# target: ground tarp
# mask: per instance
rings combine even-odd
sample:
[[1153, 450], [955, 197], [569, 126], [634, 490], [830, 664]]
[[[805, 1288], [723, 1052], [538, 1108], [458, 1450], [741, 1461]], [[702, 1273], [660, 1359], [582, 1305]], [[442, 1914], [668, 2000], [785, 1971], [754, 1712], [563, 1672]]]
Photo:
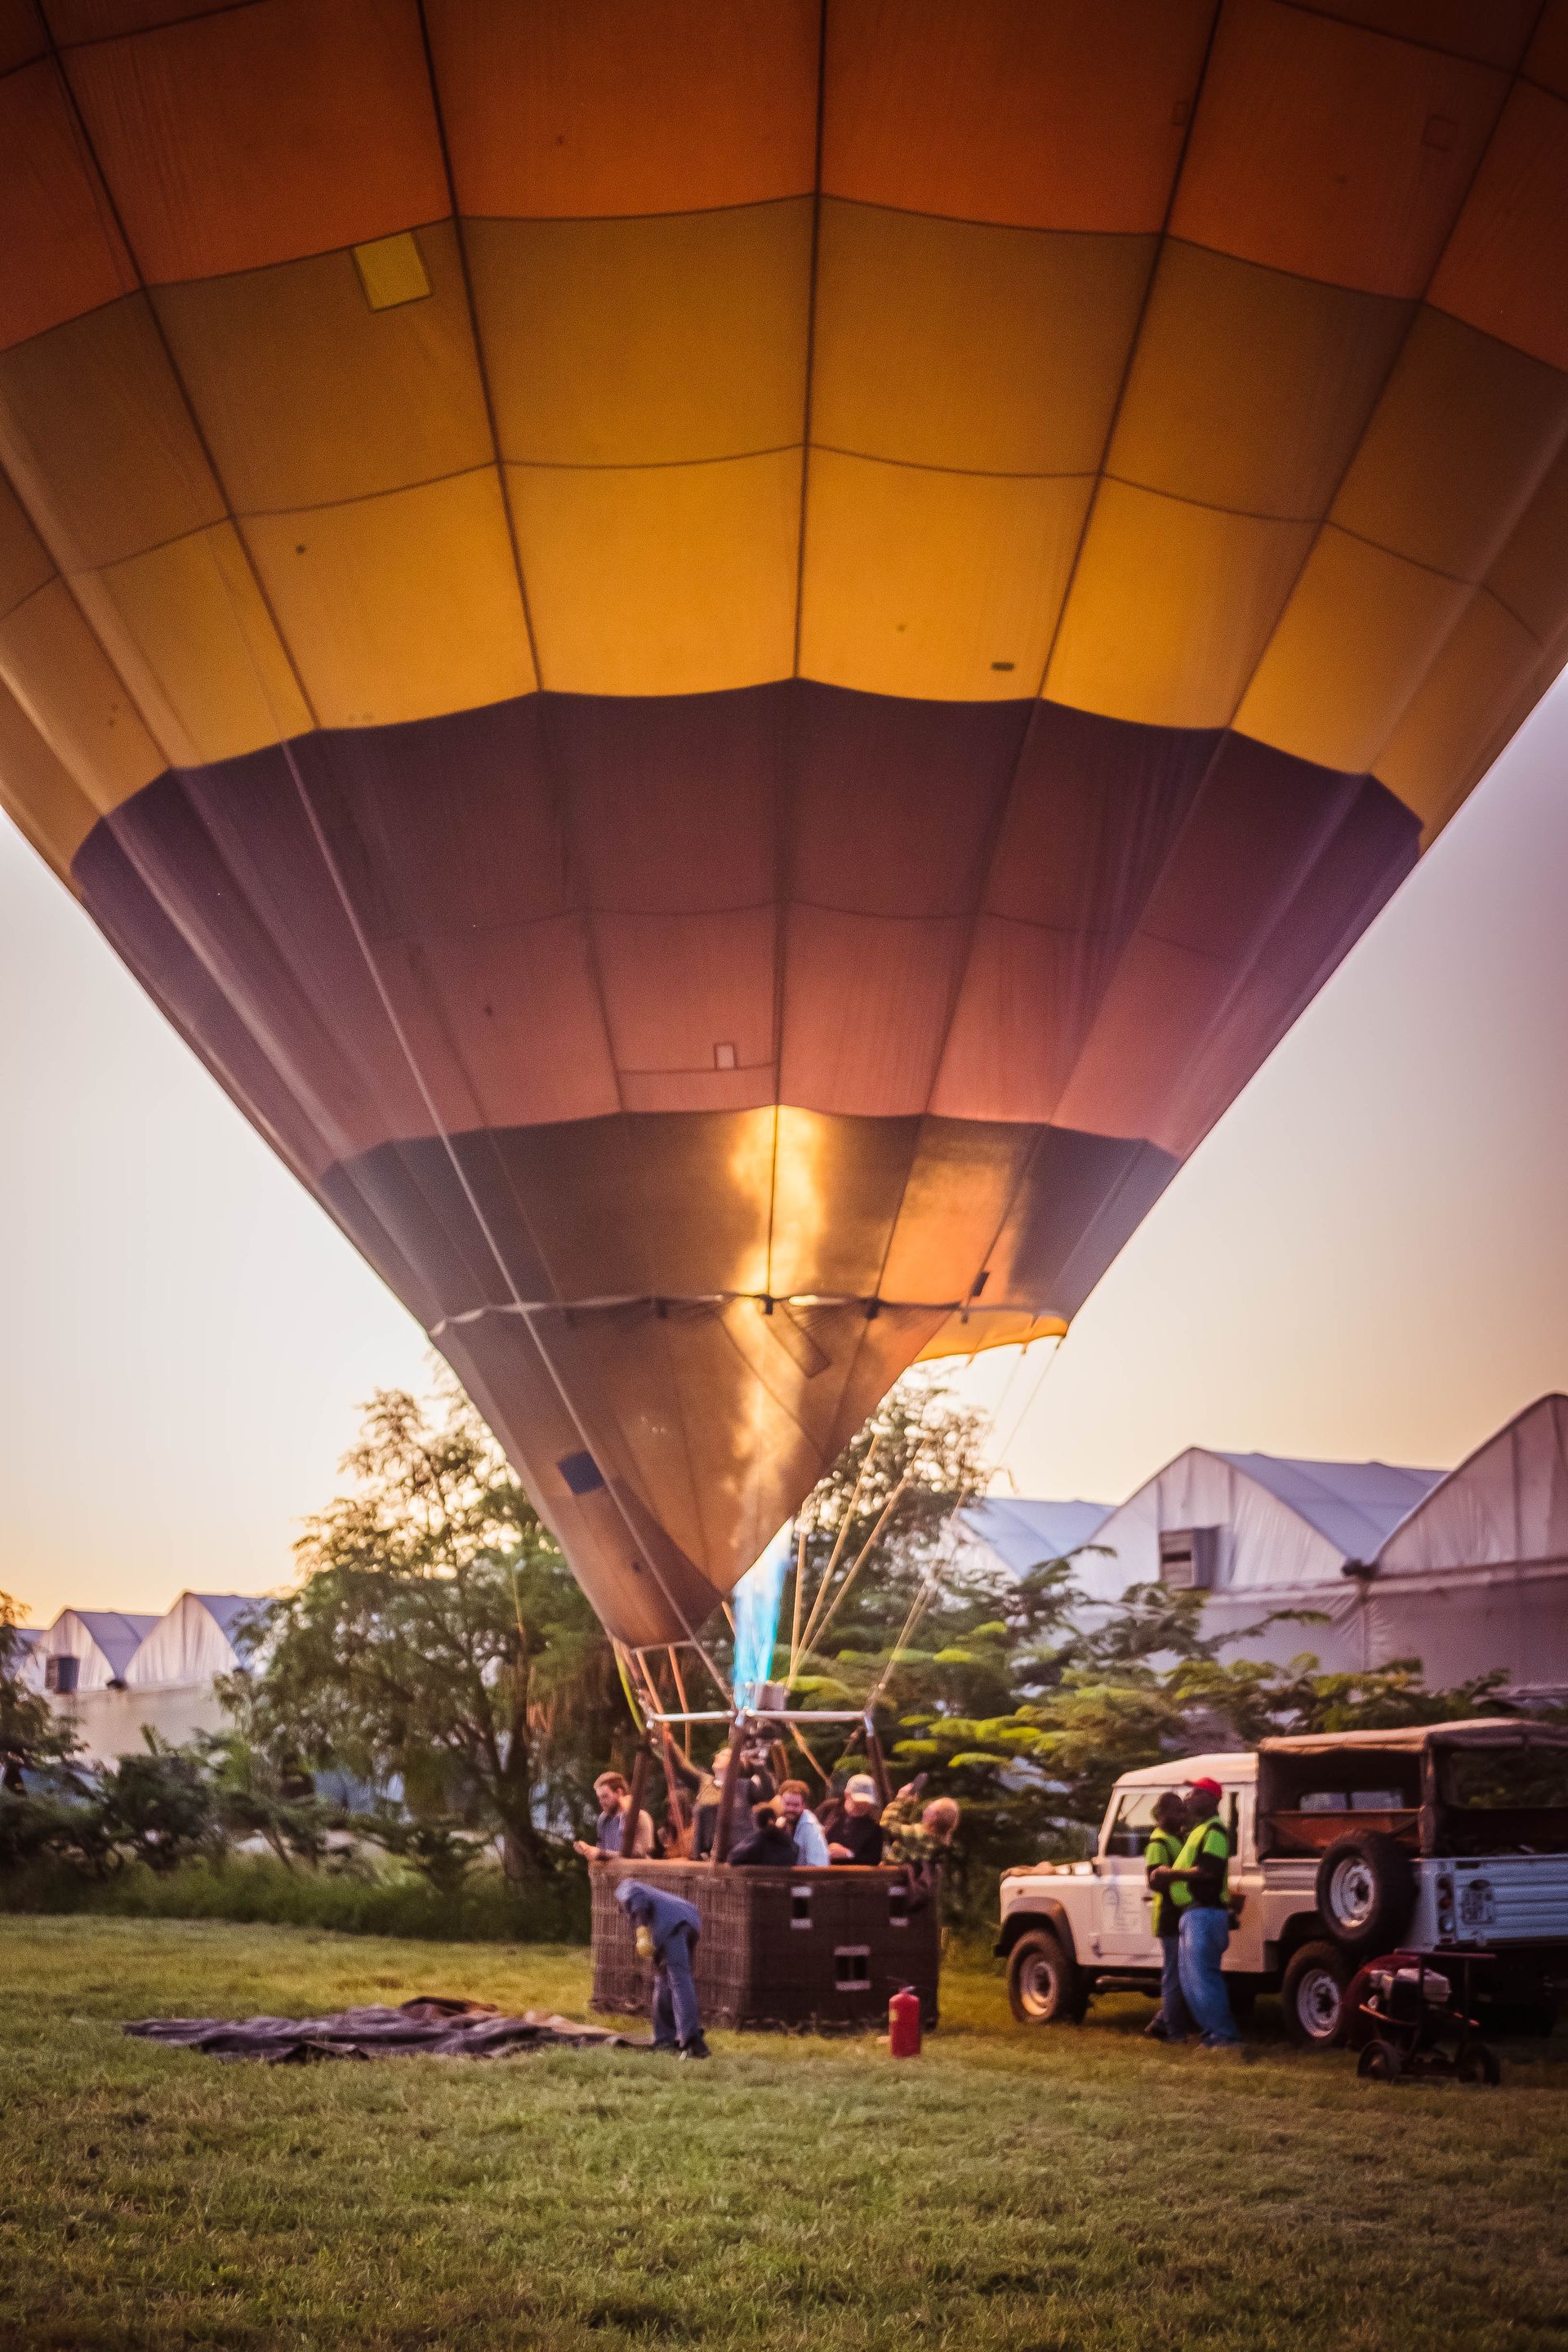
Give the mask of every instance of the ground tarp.
[[155, 2018], [126, 2023], [125, 2033], [224, 2059], [257, 2058], [271, 2063], [304, 2063], [325, 2059], [365, 2059], [419, 2054], [470, 2058], [500, 2057], [551, 2049], [613, 2048], [648, 2049], [652, 2042], [540, 2011], [507, 2015], [491, 2005], [439, 1996], [420, 1996], [395, 2007], [369, 2006], [303, 2020], [262, 2015], [242, 2020]]

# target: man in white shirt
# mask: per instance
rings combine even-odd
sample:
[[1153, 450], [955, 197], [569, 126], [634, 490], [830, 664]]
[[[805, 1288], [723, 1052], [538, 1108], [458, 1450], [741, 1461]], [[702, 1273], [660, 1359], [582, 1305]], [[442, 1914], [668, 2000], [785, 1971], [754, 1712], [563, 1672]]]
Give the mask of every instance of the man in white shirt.
[[785, 1780], [779, 1789], [777, 1802], [784, 1825], [793, 1836], [798, 1863], [803, 1866], [829, 1867], [830, 1860], [826, 1835], [808, 1804], [809, 1790], [803, 1780]]

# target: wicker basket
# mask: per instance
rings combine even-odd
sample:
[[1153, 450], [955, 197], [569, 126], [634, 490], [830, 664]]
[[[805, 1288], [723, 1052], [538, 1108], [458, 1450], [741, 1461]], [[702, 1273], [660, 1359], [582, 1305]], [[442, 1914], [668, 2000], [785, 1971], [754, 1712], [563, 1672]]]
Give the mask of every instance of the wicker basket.
[[936, 1903], [909, 1910], [904, 1873], [889, 1868], [774, 1869], [682, 1863], [607, 1861], [592, 1864], [594, 2010], [615, 2014], [647, 2012], [651, 2000], [651, 1971], [637, 1960], [633, 1928], [614, 1895], [620, 1880], [631, 1876], [691, 1902], [703, 1921], [695, 1958], [696, 1982], [704, 2022], [725, 2027], [867, 2031], [885, 2024], [890, 1995], [905, 1985], [917, 1990], [927, 2028], [937, 2025], [940, 1942]]

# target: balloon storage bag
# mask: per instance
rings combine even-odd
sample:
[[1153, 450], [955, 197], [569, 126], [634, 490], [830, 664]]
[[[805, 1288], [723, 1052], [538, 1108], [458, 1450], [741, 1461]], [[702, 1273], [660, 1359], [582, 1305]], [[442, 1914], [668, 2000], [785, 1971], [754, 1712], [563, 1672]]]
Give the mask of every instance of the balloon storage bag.
[[703, 1921], [695, 1958], [695, 1975], [703, 2021], [711, 2027], [867, 2031], [884, 2027], [891, 1994], [908, 1984], [919, 1994], [924, 2028], [937, 2026], [940, 1937], [937, 1905], [930, 1900], [911, 1908], [906, 1874], [892, 1868], [768, 1869], [703, 1864], [609, 1861], [592, 1864], [594, 2011], [618, 2015], [646, 2013], [651, 2008], [653, 1970], [637, 1958], [634, 1929], [614, 1896], [619, 1880], [632, 1876], [691, 1903]]

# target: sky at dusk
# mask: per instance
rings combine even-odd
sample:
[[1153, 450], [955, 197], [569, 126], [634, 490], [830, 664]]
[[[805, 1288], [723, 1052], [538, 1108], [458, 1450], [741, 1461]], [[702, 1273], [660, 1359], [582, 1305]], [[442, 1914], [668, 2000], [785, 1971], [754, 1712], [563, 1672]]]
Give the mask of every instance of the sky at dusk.
[[[1568, 679], [1559, 685], [1417, 871], [1185, 1170], [1100, 1286], [1059, 1350], [1002, 1351], [957, 1379], [1009, 1439], [1001, 1489], [1118, 1499], [1187, 1444], [1447, 1465], [1540, 1392], [1568, 1384]], [[301, 1518], [329, 1499], [362, 1400], [375, 1387], [426, 1378], [425, 1338], [166, 1026], [66, 892], [0, 817], [0, 1097], [8, 1110], [0, 1175], [5, 1275], [0, 1334], [0, 1582], [41, 1622], [64, 1604], [162, 1610], [184, 1588], [259, 1591], [287, 1581]]]

